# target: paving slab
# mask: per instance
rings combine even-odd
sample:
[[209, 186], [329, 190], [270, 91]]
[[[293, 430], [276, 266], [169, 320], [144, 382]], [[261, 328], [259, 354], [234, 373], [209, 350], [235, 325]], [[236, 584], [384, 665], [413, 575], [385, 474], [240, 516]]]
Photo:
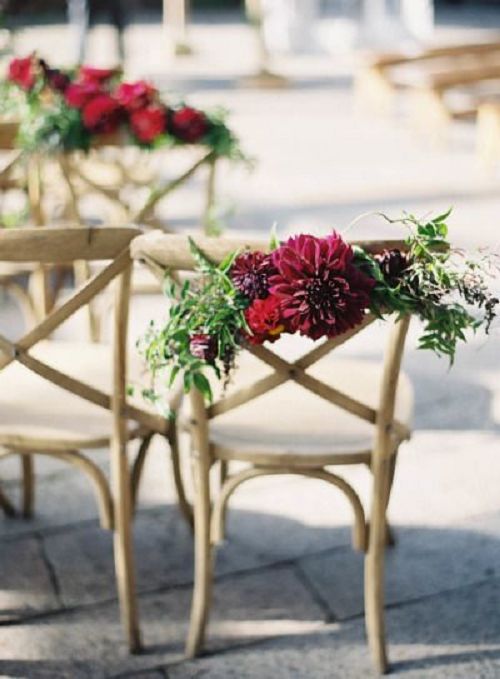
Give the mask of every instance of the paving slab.
[[[27, 622], [2, 628], [0, 647], [0, 675], [15, 671], [21, 676], [38, 677], [38, 664], [43, 671], [48, 662], [57, 667], [60, 662], [71, 677], [71, 668], [75, 667], [85, 677], [111, 676], [122, 673], [147, 670], [182, 661], [182, 653], [187, 626], [191, 593], [189, 587], [141, 596], [140, 608], [145, 650], [141, 655], [129, 656], [126, 651], [116, 605], [82, 607], [77, 611], [63, 613], [31, 623]], [[286, 634], [293, 630], [309, 630], [322, 624], [322, 611], [290, 567], [260, 573], [228, 577], [216, 584], [214, 595], [214, 608], [208, 636], [207, 647], [213, 650], [254, 642], [259, 638]]]
[[[412, 679], [435, 679], [445, 677], [449, 679], [496, 679], [500, 674], [500, 618], [497, 613], [500, 602], [500, 582], [496, 580], [452, 593], [423, 599], [417, 603], [389, 611], [387, 615], [391, 677], [408, 677]], [[182, 663], [168, 669], [171, 679], [186, 679], [195, 677], [252, 679], [271, 677], [281, 679], [307, 676], [311, 679], [359, 679], [376, 675], [372, 669], [365, 637], [363, 619], [348, 623], [326, 625], [320, 630], [262, 641], [257, 645], [232, 650], [188, 663]]]
[[[481, 582], [499, 576], [500, 542], [500, 515], [497, 513], [447, 527], [398, 527], [394, 531], [398, 545], [386, 551], [386, 601], [388, 605], [414, 601], [420, 598]], [[362, 614], [364, 609], [363, 588], [363, 555], [350, 549], [337, 549], [328, 554], [306, 557], [299, 562], [299, 567], [303, 570], [311, 585], [329, 608], [334, 619], [341, 620]]]
[[[0, 626], [4, 623], [11, 622], [23, 616], [57, 608], [61, 605], [54, 587], [50, 567], [43, 551], [43, 545], [40, 540], [33, 538], [23, 538], [23, 539], [0, 546]], [[0, 639], [3, 633], [0, 629]]]
[[[45, 550], [59, 584], [61, 600], [65, 605], [69, 606], [108, 600], [116, 597], [113, 555], [112, 534], [92, 523], [74, 530], [47, 536], [44, 540]], [[137, 584], [140, 591], [146, 591], [192, 583], [193, 577], [193, 536], [176, 507], [171, 505], [157, 509], [151, 514], [138, 514], [134, 526], [134, 535]], [[217, 549], [216, 568], [217, 575], [254, 569], [262, 566], [262, 561], [246, 547], [236, 542], [229, 542]]]

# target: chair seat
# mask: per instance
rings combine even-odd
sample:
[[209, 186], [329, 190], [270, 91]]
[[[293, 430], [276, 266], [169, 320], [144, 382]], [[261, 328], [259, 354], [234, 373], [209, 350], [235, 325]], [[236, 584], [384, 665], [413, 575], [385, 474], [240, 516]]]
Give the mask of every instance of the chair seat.
[[[292, 382], [286, 382], [277, 388], [246, 404], [217, 417], [210, 422], [210, 441], [216, 457], [227, 460], [236, 459], [262, 465], [324, 466], [330, 464], [348, 464], [370, 461], [375, 427], [371, 424], [333, 405]], [[329, 357], [309, 368], [308, 373], [371, 407], [376, 408], [378, 404], [381, 374], [381, 364], [362, 360], [336, 359]], [[401, 373], [396, 408], [396, 419], [410, 428], [413, 408], [413, 392], [408, 378]], [[234, 383], [240, 386], [250, 384], [267, 373], [262, 370], [262, 363], [249, 355], [235, 375]]]
[[[17, 362], [0, 371], [0, 446], [36, 450], [64, 450], [108, 446], [112, 429], [112, 417], [109, 411], [54, 385]], [[113, 366], [112, 348], [103, 344], [80, 343], [59, 341], [43, 341], [33, 347], [30, 354], [65, 373], [107, 393], [111, 393]], [[131, 352], [129, 363], [130, 380], [133, 381], [133, 375], [140, 375], [140, 362], [135, 352]], [[140, 397], [134, 404], [142, 410], [154, 412], [149, 404]], [[130, 426], [130, 436], [134, 435], [134, 429]]]
[[0, 282], [3, 280], [7, 280], [15, 277], [27, 274], [32, 273], [36, 266], [36, 265], [28, 263], [20, 262], [22, 263], [12, 262], [0, 262]]

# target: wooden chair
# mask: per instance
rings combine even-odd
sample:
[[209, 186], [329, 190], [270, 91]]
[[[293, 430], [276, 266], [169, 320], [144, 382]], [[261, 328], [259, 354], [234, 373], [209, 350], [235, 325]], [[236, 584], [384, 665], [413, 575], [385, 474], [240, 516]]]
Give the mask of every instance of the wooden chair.
[[412, 67], [417, 67], [421, 76], [432, 76], [436, 68], [443, 73], [449, 73], [452, 78], [455, 73], [469, 69], [481, 71], [496, 62], [500, 59], [500, 42], [495, 40], [490, 42], [468, 43], [430, 47], [421, 51], [405, 53], [369, 53], [365, 55], [356, 76], [355, 87], [358, 99], [375, 109], [385, 113], [389, 110], [392, 98], [398, 90], [407, 88], [413, 83], [401, 76], [401, 68]]
[[[412, 394], [408, 380], [399, 372], [409, 321], [408, 317], [387, 325], [392, 328], [383, 366], [364, 361], [343, 360], [318, 362], [372, 323], [374, 316], [368, 315], [359, 327], [333, 339], [320, 343], [295, 362], [288, 362], [265, 346], [248, 347], [238, 360], [239, 366], [231, 389], [208, 406], [195, 388], [190, 394], [190, 412], [187, 421], [191, 436], [195, 478], [195, 579], [190, 628], [186, 651], [189, 657], [197, 655], [202, 646], [208, 615], [212, 582], [213, 545], [223, 537], [227, 502], [239, 484], [263, 475], [296, 474], [326, 481], [344, 493], [354, 512], [354, 547], [366, 552], [365, 575], [366, 628], [375, 665], [382, 673], [387, 667], [384, 627], [384, 550], [389, 535], [386, 514], [399, 444], [410, 437]], [[186, 239], [179, 236], [157, 235], [152, 233], [135, 239], [131, 246], [132, 256], [147, 263], [161, 275], [161, 271], [193, 271], [194, 264]], [[368, 464], [373, 476], [373, 491], [369, 524], [357, 493], [345, 480], [331, 471], [328, 467], [339, 465]], [[215, 241], [199, 238], [197, 243], [212, 261], [219, 262], [230, 252], [244, 248], [266, 250], [266, 244], [223, 239]], [[218, 463], [223, 484], [217, 497], [213, 497], [210, 484], [210, 471]], [[227, 476], [227, 466], [234, 461], [248, 463], [243, 471]], [[362, 246], [374, 252], [389, 246], [387, 242], [364, 242]], [[259, 361], [267, 365], [267, 373], [259, 372]], [[390, 245], [405, 247], [399, 242]]]
[[[0, 334], [0, 458], [14, 454], [19, 455], [23, 463], [23, 511], [25, 516], [32, 514], [34, 494], [33, 456], [48, 455], [72, 464], [86, 474], [94, 487], [99, 505], [102, 528], [113, 529], [117, 586], [123, 621], [131, 652], [140, 648], [140, 637], [135, 592], [131, 527], [131, 517], [145, 457], [152, 437], [156, 434], [166, 437], [171, 449], [175, 477], [183, 510], [190, 518], [190, 509], [186, 502], [180, 481], [176, 434], [171, 422], [148, 408], [141, 396], [136, 402], [126, 396], [127, 385], [135, 375], [127, 355], [127, 333], [131, 266], [128, 243], [141, 232], [131, 227], [80, 228], [64, 229], [49, 227], [0, 231], [0, 261], [17, 263], [27, 261], [43, 266], [69, 264], [76, 260], [107, 262], [105, 266], [44, 319], [17, 341], [12, 341]], [[54, 340], [49, 337], [61, 324], [94, 299], [111, 283], [115, 286], [114, 331], [112, 345]], [[81, 451], [108, 447], [110, 451], [111, 481], [107, 480], [101, 468]], [[133, 440], [140, 441], [139, 453], [130, 469], [127, 458], [127, 443]], [[4, 494], [0, 492], [0, 507], [12, 514], [13, 507]], [[174, 395], [170, 405], [174, 412], [178, 406], [179, 395]]]

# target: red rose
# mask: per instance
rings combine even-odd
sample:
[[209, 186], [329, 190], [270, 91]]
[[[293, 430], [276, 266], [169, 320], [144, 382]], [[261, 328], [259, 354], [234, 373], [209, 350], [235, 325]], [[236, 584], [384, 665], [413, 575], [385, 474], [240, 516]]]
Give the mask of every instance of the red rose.
[[87, 83], [73, 83], [68, 86], [65, 91], [65, 99], [67, 104], [71, 107], [79, 109], [83, 108], [90, 100], [102, 93], [101, 87], [96, 82], [89, 82]]
[[78, 80], [81, 82], [88, 82], [103, 83], [111, 78], [117, 74], [116, 69], [110, 69], [96, 68], [88, 66], [82, 66], [79, 71], [78, 76]]
[[10, 61], [8, 72], [8, 79], [27, 91], [31, 90], [34, 86], [36, 81], [35, 60], [32, 56], [25, 58], [16, 58]]
[[281, 333], [285, 331], [285, 325], [282, 317], [280, 299], [271, 295], [264, 299], [255, 299], [245, 312], [245, 317], [252, 334], [247, 334], [246, 339], [252, 344], [261, 344], [265, 341], [273, 342], [277, 340]]
[[203, 112], [190, 107], [185, 107], [173, 113], [171, 120], [170, 130], [172, 134], [183, 141], [190, 143], [196, 143], [206, 134], [209, 128], [209, 122]]
[[142, 108], [151, 103], [157, 93], [156, 87], [147, 82], [142, 80], [132, 83], [125, 82], [120, 84], [116, 90], [115, 95], [116, 98], [123, 107], [130, 111], [134, 111]]
[[148, 143], [152, 142], [166, 130], [166, 112], [164, 107], [153, 104], [139, 110], [133, 112], [130, 117], [130, 123], [134, 134], [141, 142]]
[[107, 94], [100, 94], [89, 101], [82, 109], [82, 118], [85, 127], [93, 132], [108, 134], [115, 131], [120, 121], [120, 107], [118, 103], [114, 98]]

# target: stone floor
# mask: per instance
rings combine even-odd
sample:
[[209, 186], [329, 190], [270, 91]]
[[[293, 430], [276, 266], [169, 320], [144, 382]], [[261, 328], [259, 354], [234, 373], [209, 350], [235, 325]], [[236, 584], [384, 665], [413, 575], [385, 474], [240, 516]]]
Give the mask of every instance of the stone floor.
[[[229, 516], [229, 539], [218, 552], [214, 608], [205, 656], [191, 663], [182, 658], [192, 583], [192, 547], [190, 534], [176, 509], [167, 452], [158, 443], [148, 461], [135, 531], [140, 608], [146, 649], [142, 655], [127, 656], [116, 604], [110, 535], [99, 529], [92, 491], [82, 476], [51, 460], [38, 461], [37, 516], [33, 521], [0, 521], [0, 677], [68, 678], [131, 677], [182, 679], [192, 677], [355, 679], [372, 675], [363, 629], [362, 558], [350, 549], [350, 515], [342, 497], [320, 482], [285, 477], [257, 480], [236, 493]], [[237, 88], [238, 78], [253, 69], [251, 38], [237, 16], [226, 16], [223, 23], [196, 22], [190, 35], [197, 54], [179, 63], [167, 62], [158, 23], [145, 19], [128, 29], [129, 71], [154, 77], [166, 88], [189, 93], [193, 102], [226, 105], [247, 150], [259, 160], [253, 173], [225, 167], [220, 182], [229, 228], [266, 233], [275, 220], [280, 233], [345, 226], [360, 213], [379, 209], [396, 216], [402, 209], [423, 213], [453, 207], [452, 238], [465, 246], [498, 245], [499, 173], [485, 173], [474, 159], [474, 128], [458, 124], [437, 147], [413, 135], [403, 110], [390, 119], [374, 119], [354, 110], [351, 85], [353, 58], [347, 53], [277, 61], [276, 67], [291, 78], [291, 88], [275, 93]], [[454, 367], [415, 350], [411, 341], [405, 365], [416, 390], [415, 435], [401, 452], [390, 512], [398, 543], [387, 555], [387, 616], [393, 677], [500, 678], [500, 457], [500, 366], [497, 327], [487, 343], [480, 337], [460, 351]], [[53, 60], [68, 61], [70, 44], [64, 28], [58, 24], [20, 28], [16, 43], [19, 53], [36, 48]], [[438, 38], [484, 37], [500, 26], [500, 10], [465, 16], [449, 12], [439, 17]], [[195, 223], [200, 205], [196, 182], [166, 208], [169, 217], [181, 227]], [[365, 358], [380, 355], [381, 327], [377, 327], [370, 342], [358, 338], [345, 352]], [[1, 481], [14, 499], [17, 495], [18, 461], [9, 459], [0, 466]], [[93, 36], [92, 55], [103, 63], [110, 58], [107, 28], [100, 27]], [[364, 469], [342, 470], [366, 502], [369, 498], [369, 475]], [[136, 304], [133, 331], [138, 334], [160, 301], [150, 300]], [[16, 335], [19, 317], [4, 300], [0, 317], [1, 331]], [[381, 221], [369, 217], [350, 233], [374, 236], [388, 231]], [[105, 450], [98, 457], [107, 467]]]

